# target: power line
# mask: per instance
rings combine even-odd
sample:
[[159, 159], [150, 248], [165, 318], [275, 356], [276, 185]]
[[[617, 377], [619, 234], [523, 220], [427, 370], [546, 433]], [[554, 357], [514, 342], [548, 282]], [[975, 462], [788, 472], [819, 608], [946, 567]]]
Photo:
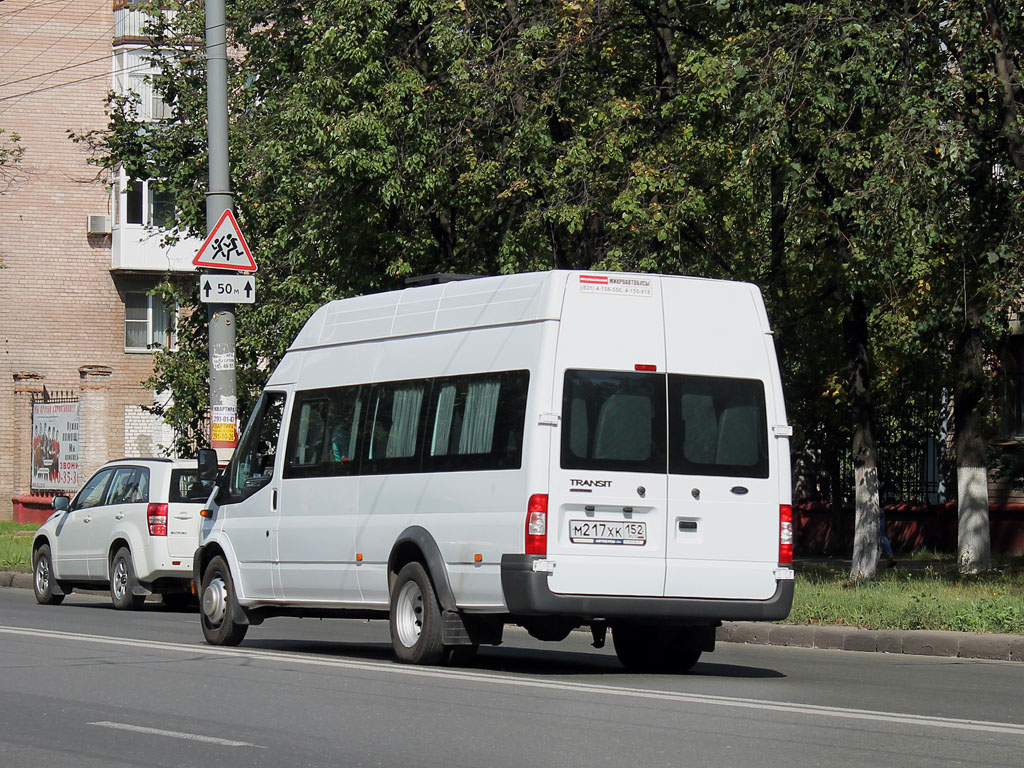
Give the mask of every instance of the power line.
[[[53, 47], [59, 44], [88, 21], [101, 11], [107, 10], [105, 3], [101, 3], [90, 13], [78, 21], [79, 22], [69, 29], [62, 35], [51, 42], [49, 46], [24, 63], [10, 75], [12, 76], [16, 75], [27, 67], [50, 51]], [[90, 41], [90, 48], [93, 42]], [[82, 49], [83, 52], [88, 49]], [[111, 29], [114, 27], [112, 23]]]
[[109, 60], [111, 56], [109, 55], [68, 65], [52, 70], [29, 76], [15, 80], [7, 81], [0, 83], [0, 88], [2, 88], [37, 78], [51, 75], [89, 64], [105, 60]]

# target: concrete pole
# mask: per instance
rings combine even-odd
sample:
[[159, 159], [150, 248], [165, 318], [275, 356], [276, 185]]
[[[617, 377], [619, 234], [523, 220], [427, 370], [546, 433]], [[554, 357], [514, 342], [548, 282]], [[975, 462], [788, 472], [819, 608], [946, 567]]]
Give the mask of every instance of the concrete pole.
[[[225, 210], [231, 209], [233, 204], [230, 182], [228, 138], [227, 73], [225, 0], [206, 0], [205, 6], [208, 115], [209, 187], [206, 203], [207, 235], [211, 233]], [[237, 412], [235, 353], [236, 330], [233, 304], [212, 304], [208, 305], [209, 333], [211, 444], [222, 462], [230, 458], [237, 444], [236, 422]]]

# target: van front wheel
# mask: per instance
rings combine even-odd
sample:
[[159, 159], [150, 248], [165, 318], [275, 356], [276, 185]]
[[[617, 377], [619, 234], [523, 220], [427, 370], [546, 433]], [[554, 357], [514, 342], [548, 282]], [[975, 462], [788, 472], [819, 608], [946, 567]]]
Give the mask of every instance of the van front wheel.
[[422, 665], [435, 665], [441, 663], [445, 655], [445, 648], [442, 642], [442, 627], [440, 611], [432, 584], [426, 571], [419, 562], [411, 562], [404, 566], [398, 574], [392, 588], [390, 604], [390, 632], [393, 646], [398, 659], [403, 662]]
[[234, 594], [233, 582], [227, 565], [222, 557], [216, 556], [210, 562], [203, 573], [200, 612], [202, 630], [207, 643], [212, 645], [235, 646], [243, 640], [249, 625], [236, 623], [233, 618], [232, 609]]

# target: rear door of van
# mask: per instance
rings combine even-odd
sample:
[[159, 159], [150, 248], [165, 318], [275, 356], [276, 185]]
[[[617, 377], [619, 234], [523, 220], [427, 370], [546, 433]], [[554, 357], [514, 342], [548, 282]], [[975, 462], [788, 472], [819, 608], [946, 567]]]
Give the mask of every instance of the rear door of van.
[[548, 582], [555, 593], [630, 596], [661, 596], [664, 590], [667, 518], [665, 349], [660, 282], [656, 276], [570, 274], [567, 278], [555, 362], [554, 404], [561, 409], [561, 429], [553, 430], [549, 486], [547, 552], [557, 564]]
[[757, 600], [770, 598], [776, 590], [775, 570], [778, 562], [780, 463], [771, 428], [786, 416], [775, 413], [777, 378], [773, 343], [760, 294], [752, 285], [711, 281], [665, 280], [665, 326], [671, 330], [667, 347], [669, 462], [665, 596], [674, 597]]

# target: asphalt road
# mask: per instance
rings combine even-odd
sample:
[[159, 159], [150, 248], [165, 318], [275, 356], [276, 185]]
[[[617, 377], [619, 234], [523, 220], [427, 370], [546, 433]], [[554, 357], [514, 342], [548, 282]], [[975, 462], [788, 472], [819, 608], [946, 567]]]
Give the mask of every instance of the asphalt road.
[[0, 589], [0, 766], [177, 768], [181, 766], [495, 766], [685, 766], [1020, 766], [1024, 760], [1024, 663], [721, 644], [686, 676], [632, 675], [621, 669], [611, 649], [594, 650], [582, 632], [559, 644], [538, 643], [519, 630], [508, 629], [504, 646], [484, 649], [471, 668], [414, 668], [392, 662], [385, 623], [275, 619], [251, 630], [241, 647], [223, 650], [204, 645], [196, 617], [150, 604], [140, 613], [115, 612], [104, 598], [73, 595], [60, 607], [37, 606], [28, 590]]

